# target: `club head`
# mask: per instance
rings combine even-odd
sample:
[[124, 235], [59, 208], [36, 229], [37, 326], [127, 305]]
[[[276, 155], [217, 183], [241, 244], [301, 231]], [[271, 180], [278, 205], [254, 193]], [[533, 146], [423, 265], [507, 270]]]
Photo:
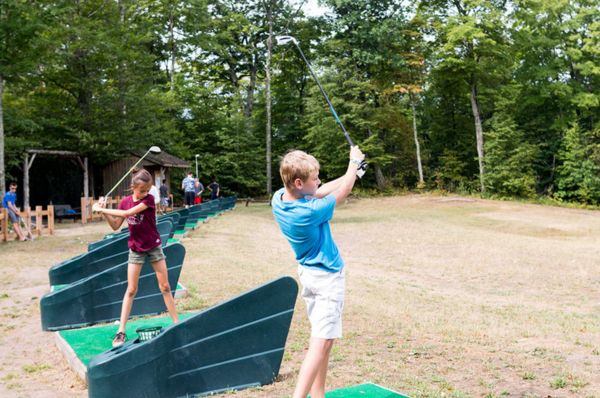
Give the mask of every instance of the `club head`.
[[297, 44], [297, 42], [295, 38], [291, 36], [276, 36], [276, 40], [278, 45], [282, 45], [292, 42], [295, 44]]
[[152, 146], [149, 150], [149, 152], [156, 155], [156, 154], [160, 154], [161, 153], [161, 149], [157, 146]]

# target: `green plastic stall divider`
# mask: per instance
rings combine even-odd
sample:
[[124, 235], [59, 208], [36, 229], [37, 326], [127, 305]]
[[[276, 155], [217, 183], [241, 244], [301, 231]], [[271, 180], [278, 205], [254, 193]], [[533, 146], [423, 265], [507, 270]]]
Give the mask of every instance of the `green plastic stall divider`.
[[298, 285], [294, 279], [286, 276], [276, 279], [165, 328], [160, 335], [140, 344], [138, 339], [131, 340], [120, 346], [93, 357], [88, 365], [88, 397], [95, 398], [125, 396], [129, 398], [144, 397], [162, 398], [217, 394], [271, 383], [278, 376], [298, 291]]
[[183, 208], [185, 209], [180, 209], [176, 211], [180, 216], [180, 218], [175, 230], [176, 231], [184, 230], [187, 219], [189, 215], [189, 209]]
[[[91, 243], [88, 247], [88, 252], [111, 243], [112, 239], [119, 238], [125, 236], [129, 236], [129, 231], [128, 227], [123, 227], [119, 233], [116, 233], [114, 237], [110, 238], [106, 238], [102, 240], [95, 242]], [[171, 221], [172, 225], [176, 225], [180, 216], [177, 213], [176, 218], [168, 216], [165, 218], [162, 217], [157, 219], [157, 226], [162, 222], [167, 221]], [[171, 238], [174, 232], [174, 228], [173, 226], [167, 239], [167, 240]], [[163, 241], [163, 246], [166, 244], [162, 236], [160, 237]]]
[[[128, 243], [129, 235], [126, 235], [106, 245], [85, 254], [66, 261], [51, 267], [49, 273], [50, 285], [55, 285], [68, 284], [90, 276], [106, 270], [116, 265], [127, 261], [129, 253]], [[156, 225], [161, 239], [161, 244], [164, 248], [168, 241], [168, 235], [172, 228], [171, 220], [166, 220]]]
[[196, 224], [199, 216], [202, 212], [203, 206], [200, 204], [192, 206], [191, 205], [188, 209], [190, 212], [184, 228], [191, 224]]
[[[127, 271], [128, 265], [126, 261], [107, 270], [76, 282], [43, 296], [40, 305], [41, 312], [42, 330], [54, 331], [92, 325], [105, 322], [111, 322], [120, 318], [122, 301], [127, 288]], [[166, 311], [163, 296], [159, 289], [154, 270], [146, 257], [141, 271], [138, 284], [138, 290], [131, 309], [130, 317], [134, 317], [159, 314]], [[185, 248], [180, 244], [173, 244], [163, 248], [166, 257], [169, 284], [173, 295], [175, 292], [185, 255]]]

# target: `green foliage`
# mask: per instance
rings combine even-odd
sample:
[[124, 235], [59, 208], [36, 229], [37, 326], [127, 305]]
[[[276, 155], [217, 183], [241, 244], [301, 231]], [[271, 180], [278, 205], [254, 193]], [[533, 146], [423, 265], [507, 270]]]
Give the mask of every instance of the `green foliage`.
[[[295, 36], [353, 141], [368, 155], [369, 170], [360, 183], [361, 189], [378, 194], [416, 188], [420, 190], [411, 98], [415, 106], [417, 131], [426, 187], [460, 193], [474, 193], [481, 189], [474, 112], [480, 116], [484, 147], [484, 184], [490, 195], [560, 203], [577, 201], [591, 206], [600, 203], [600, 165], [597, 121], [600, 116], [600, 0], [553, 1], [521, 0], [508, 3], [501, 0], [422, 0], [414, 3], [391, 0], [323, 0], [332, 12], [320, 17], [307, 18], [292, 1], [283, 1], [273, 31]], [[193, 164], [199, 153], [200, 177], [205, 186], [213, 176], [220, 181], [225, 195], [260, 196], [266, 192], [266, 131], [265, 64], [268, 23], [262, 1], [186, 0], [54, 1], [4, 0], [0, 2], [0, 73], [6, 82], [2, 98], [7, 178], [18, 179], [25, 149], [74, 150], [88, 155], [100, 187], [102, 166], [133, 151], [158, 144], [164, 150]], [[321, 177], [326, 182], [346, 172], [349, 145], [298, 51], [292, 46], [274, 46], [272, 64], [272, 132], [273, 188], [281, 186], [277, 171], [278, 158], [294, 147], [314, 154], [321, 163]]]
[[592, 139], [597, 138], [598, 132], [589, 133], [581, 129], [578, 124], [575, 124], [566, 131], [563, 140], [563, 144], [558, 156], [562, 163], [557, 169], [557, 188], [555, 197], [565, 200], [575, 201], [597, 205], [600, 201], [600, 167], [598, 167], [600, 151], [600, 145], [591, 143]]
[[516, 124], [509, 115], [498, 112], [490, 120], [491, 130], [486, 136], [485, 147], [487, 172], [485, 178], [486, 186], [491, 192], [506, 196], [531, 197], [535, 195], [535, 174], [532, 165], [537, 156], [538, 148], [525, 140], [523, 132], [519, 130]]

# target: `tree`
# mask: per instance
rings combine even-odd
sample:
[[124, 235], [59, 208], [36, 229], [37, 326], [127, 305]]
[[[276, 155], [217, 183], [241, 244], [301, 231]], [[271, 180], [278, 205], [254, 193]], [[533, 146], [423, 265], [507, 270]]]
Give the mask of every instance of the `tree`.
[[555, 196], [559, 198], [597, 205], [600, 201], [600, 168], [598, 164], [600, 160], [600, 145], [591, 143], [591, 138], [597, 138], [598, 132], [590, 133], [576, 123], [566, 131], [563, 140], [563, 144], [558, 156], [562, 164], [557, 169], [557, 189]]
[[432, 28], [430, 33], [436, 36], [437, 47], [434, 56], [433, 67], [445, 75], [457, 74], [467, 83], [476, 135], [481, 191], [485, 191], [483, 116], [481, 104], [481, 93], [489, 79], [498, 79], [509, 73], [508, 43], [506, 35], [506, 0], [423, 0], [419, 5], [419, 12], [425, 20], [429, 21]]
[[3, 103], [3, 96], [6, 83], [17, 83], [19, 79], [39, 66], [39, 58], [41, 44], [38, 33], [41, 27], [44, 14], [40, 3], [23, 0], [0, 0], [0, 197], [6, 193], [5, 178], [5, 139]]

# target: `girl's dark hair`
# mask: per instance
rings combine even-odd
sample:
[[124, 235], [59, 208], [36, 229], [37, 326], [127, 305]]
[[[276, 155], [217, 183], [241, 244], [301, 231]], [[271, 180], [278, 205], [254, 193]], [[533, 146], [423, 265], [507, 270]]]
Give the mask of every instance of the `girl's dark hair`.
[[134, 188], [140, 185], [146, 185], [152, 182], [152, 178], [150, 174], [147, 170], [144, 169], [140, 170], [139, 168], [135, 167], [132, 172], [132, 177], [131, 184]]

